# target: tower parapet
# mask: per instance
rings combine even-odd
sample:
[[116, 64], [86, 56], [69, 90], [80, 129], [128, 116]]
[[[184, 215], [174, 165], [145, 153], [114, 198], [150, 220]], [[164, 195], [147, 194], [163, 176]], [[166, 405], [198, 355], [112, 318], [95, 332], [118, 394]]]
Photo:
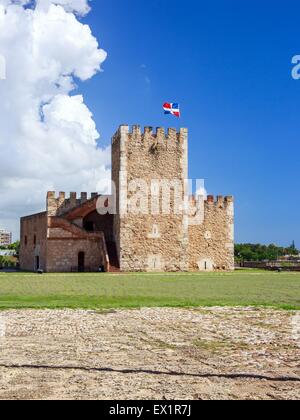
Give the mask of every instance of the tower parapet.
[[184, 141], [184, 138], [187, 133], [187, 129], [181, 127], [178, 131], [176, 128], [168, 128], [167, 130], [163, 127], [157, 127], [155, 130], [153, 127], [149, 126], [144, 127], [142, 131], [141, 126], [137, 125], [130, 126], [128, 125], [121, 125], [115, 134], [112, 138], [112, 145], [119, 141], [122, 136], [125, 132], [127, 136], [128, 134], [128, 139], [141, 141], [141, 144], [147, 144], [147, 142], [173, 142], [175, 141], [180, 142]]
[[209, 195], [207, 196], [207, 200], [205, 200], [205, 203], [208, 205], [213, 205], [221, 207], [225, 207], [231, 205], [234, 201], [234, 197], [232, 196], [221, 196], [221, 195], [216, 197], [213, 195]]
[[68, 198], [65, 192], [60, 192], [58, 193], [51, 191], [47, 193], [47, 210], [48, 216], [60, 216], [65, 213], [81, 205], [90, 200], [92, 200], [99, 196], [98, 193], [91, 193], [90, 198], [87, 192], [82, 192], [79, 198], [76, 192], [71, 192]]

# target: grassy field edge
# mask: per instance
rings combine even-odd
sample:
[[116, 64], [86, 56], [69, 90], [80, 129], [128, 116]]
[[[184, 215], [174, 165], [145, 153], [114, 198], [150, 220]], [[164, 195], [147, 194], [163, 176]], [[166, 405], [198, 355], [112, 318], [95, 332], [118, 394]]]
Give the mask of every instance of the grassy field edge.
[[171, 307], [186, 308], [219, 306], [220, 307], [259, 307], [289, 310], [300, 310], [300, 273], [275, 273], [259, 271], [240, 271], [232, 273], [162, 273], [108, 274], [45, 274], [40, 276], [32, 273], [0, 273], [0, 310], [15, 309], [88, 309], [92, 310], [105, 309], [155, 307]]

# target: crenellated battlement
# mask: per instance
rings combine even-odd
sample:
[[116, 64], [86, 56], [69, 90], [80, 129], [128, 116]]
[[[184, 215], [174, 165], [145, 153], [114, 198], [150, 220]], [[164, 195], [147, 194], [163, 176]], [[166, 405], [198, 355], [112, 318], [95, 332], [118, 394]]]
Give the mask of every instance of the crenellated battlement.
[[[231, 204], [234, 203], [234, 197], [232, 196], [224, 196], [226, 197], [219, 195], [221, 196], [208, 195], [206, 200], [204, 200], [205, 205], [209, 206], [213, 205], [221, 208], [222, 207], [226, 207]], [[190, 203], [191, 205], [195, 205], [197, 202], [197, 198], [195, 195], [191, 195], [189, 198]]]
[[219, 196], [209, 195], [208, 194], [207, 199], [205, 202], [206, 205], [213, 205], [221, 207], [227, 206], [233, 203], [234, 201], [234, 197], [232, 196]]
[[186, 137], [188, 129], [184, 128], [180, 128], [178, 131], [176, 128], [168, 128], [167, 130], [163, 127], [157, 127], [155, 130], [153, 127], [147, 126], [142, 129], [141, 126], [137, 125], [130, 126], [128, 125], [121, 125], [115, 134], [112, 138], [112, 142], [113, 146], [124, 134], [130, 139], [138, 139], [142, 141], [150, 140], [151, 141], [159, 142], [160, 140], [166, 142], [170, 141], [174, 142], [174, 140], [180, 142]]
[[49, 216], [59, 216], [87, 202], [95, 199], [99, 197], [99, 193], [91, 193], [90, 197], [85, 191], [81, 193], [80, 197], [77, 197], [77, 192], [70, 192], [68, 198], [65, 192], [60, 192], [58, 193], [51, 191], [47, 193], [47, 211]]

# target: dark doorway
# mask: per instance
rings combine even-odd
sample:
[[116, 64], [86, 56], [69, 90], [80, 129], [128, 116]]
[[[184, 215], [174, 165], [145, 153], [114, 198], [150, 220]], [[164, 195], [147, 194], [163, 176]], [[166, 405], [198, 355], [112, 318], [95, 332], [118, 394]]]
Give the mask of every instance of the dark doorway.
[[84, 229], [89, 232], [93, 232], [95, 230], [94, 227], [94, 222], [92, 221], [84, 221]]
[[85, 270], [85, 253], [83, 252], [79, 252], [78, 257], [78, 272], [84, 272]]
[[36, 256], [35, 259], [35, 269], [37, 272], [40, 268], [40, 260], [39, 256]]
[[87, 215], [83, 220], [83, 228], [88, 231], [93, 232], [91, 231], [98, 232], [104, 232], [107, 241], [114, 241], [113, 228], [114, 219], [114, 215], [112, 214], [100, 215], [96, 210]]

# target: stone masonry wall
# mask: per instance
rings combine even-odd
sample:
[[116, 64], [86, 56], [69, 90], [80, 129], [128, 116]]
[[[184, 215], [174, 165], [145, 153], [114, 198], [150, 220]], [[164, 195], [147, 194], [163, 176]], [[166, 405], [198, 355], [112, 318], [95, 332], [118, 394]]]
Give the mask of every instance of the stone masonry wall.
[[[60, 240], [58, 235], [56, 239], [49, 239], [47, 250], [47, 272], [66, 272], [77, 271], [78, 265], [78, 254], [83, 251], [85, 255], [85, 267], [89, 270], [97, 272], [100, 266], [104, 264], [103, 248], [98, 240], [90, 240], [71, 238], [63, 238], [65, 232], [62, 232], [62, 237]], [[58, 233], [56, 228], [56, 234]]]
[[[120, 127], [115, 135], [112, 140], [112, 180], [115, 186], [115, 191], [111, 191], [115, 196], [116, 207], [117, 213], [114, 218], [113, 225], [113, 234], [116, 245], [117, 253], [120, 262], [120, 216], [119, 212], [120, 204], [119, 194], [120, 190], [120, 186], [121, 156], [121, 141], [124, 147], [126, 137], [127, 133], [126, 127]], [[123, 158], [122, 165], [124, 161], [124, 152], [122, 152]]]
[[[168, 134], [159, 128], [155, 134], [150, 127], [143, 132], [136, 125], [130, 133], [128, 126], [122, 126], [113, 140], [113, 179], [117, 177], [118, 166], [114, 167], [118, 153], [120, 157], [120, 176], [118, 180], [117, 192], [120, 196], [120, 209], [121, 213], [115, 226], [120, 231], [116, 235], [119, 240], [120, 263], [121, 271], [183, 271], [188, 269], [187, 251], [188, 241], [188, 218], [182, 214], [174, 214], [174, 208], [175, 202], [178, 197], [183, 200], [185, 192], [185, 184], [184, 180], [187, 174], [187, 130], [183, 129], [179, 133], [174, 129], [169, 129]], [[126, 191], [130, 182], [138, 179], [146, 181], [150, 193], [152, 180], [165, 180], [178, 182], [181, 187], [181, 191], [175, 188], [171, 195], [171, 214], [161, 214], [161, 208], [158, 215], [151, 215], [150, 199], [144, 203], [149, 209], [149, 214], [143, 214], [123, 213], [126, 207], [126, 197], [131, 200], [135, 192]]]
[[34, 271], [36, 268], [36, 257], [39, 257], [40, 268], [44, 270], [46, 269], [47, 236], [47, 213], [45, 212], [36, 215], [25, 217], [21, 219], [20, 250], [20, 269], [27, 271]]
[[200, 225], [189, 226], [189, 269], [192, 271], [234, 270], [234, 205], [232, 197], [218, 197], [216, 201], [210, 195], [204, 206], [204, 222]]

